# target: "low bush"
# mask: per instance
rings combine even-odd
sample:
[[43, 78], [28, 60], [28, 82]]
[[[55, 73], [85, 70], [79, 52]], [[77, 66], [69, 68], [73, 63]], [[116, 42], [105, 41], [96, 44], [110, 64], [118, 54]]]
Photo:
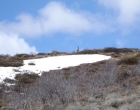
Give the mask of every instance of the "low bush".
[[0, 54], [0, 59], [4, 59], [8, 57], [10, 57], [10, 55], [6, 55]]
[[23, 66], [23, 62], [12, 62], [11, 65], [13, 67], [18, 67]]
[[60, 54], [58, 53], [60, 52], [53, 50], [51, 53], [52, 56], [56, 56]]
[[15, 83], [15, 80], [7, 78], [6, 79], [5, 77], [4, 82], [12, 84]]
[[33, 62], [29, 62], [28, 65], [35, 65], [35, 63]]
[[140, 53], [138, 53], [137, 52], [136, 57], [140, 58]]
[[15, 78], [18, 82], [28, 84], [26, 83], [31, 83], [34, 82], [38, 77], [39, 79], [39, 75], [37, 74], [33, 74], [35, 73], [31, 74], [26, 73], [24, 74], [16, 74]]
[[139, 60], [140, 59], [136, 56], [130, 56], [132, 57], [127, 57], [121, 58], [118, 62], [118, 64], [125, 64], [129, 65], [138, 64]]
[[95, 54], [95, 51], [87, 49], [85, 49], [76, 53], [80, 54]]
[[13, 62], [11, 62], [7, 60], [3, 61], [0, 61], [0, 66], [7, 67], [11, 66], [14, 67], [18, 67], [23, 66], [23, 61]]
[[48, 55], [54, 56], [63, 55], [68, 55], [68, 53], [66, 52], [60, 52], [53, 50], [52, 52], [47, 54]]
[[20, 58], [26, 58], [30, 57], [30, 55], [26, 54], [17, 54], [13, 57]]
[[124, 103], [120, 101], [114, 101], [116, 102], [112, 102], [111, 105], [113, 108], [120, 108], [118, 107]]
[[47, 53], [43, 53], [41, 52], [36, 55], [47, 55]]
[[133, 52], [132, 49], [126, 48], [120, 48], [110, 47], [106, 47], [108, 48], [104, 48], [102, 51], [106, 53], [112, 52], [117, 53], [124, 53]]
[[20, 82], [25, 83], [30, 83], [34, 81], [29, 77], [30, 76], [25, 75], [24, 75], [20, 78]]
[[113, 52], [118, 53], [119, 51], [119, 49], [118, 48], [110, 47], [106, 47], [108, 48], [104, 48], [103, 51], [103, 52], [108, 53], [109, 52]]
[[123, 53], [133, 52], [133, 49], [131, 48], [120, 48], [120, 51]]

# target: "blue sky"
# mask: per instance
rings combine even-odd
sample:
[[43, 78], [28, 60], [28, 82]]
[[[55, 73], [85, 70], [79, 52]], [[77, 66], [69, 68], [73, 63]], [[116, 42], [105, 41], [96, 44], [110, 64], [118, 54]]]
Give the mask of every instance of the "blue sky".
[[140, 0], [35, 0], [1, 0], [0, 3], [0, 54], [9, 54], [13, 55], [19, 53], [23, 53], [50, 52], [54, 50], [59, 51], [66, 51], [68, 52], [77, 50], [76, 49], [78, 45], [81, 50], [87, 48], [91, 49], [95, 48], [114, 47], [123, 47], [140, 48], [140, 42], [139, 44], [140, 39], [139, 35], [140, 35]]

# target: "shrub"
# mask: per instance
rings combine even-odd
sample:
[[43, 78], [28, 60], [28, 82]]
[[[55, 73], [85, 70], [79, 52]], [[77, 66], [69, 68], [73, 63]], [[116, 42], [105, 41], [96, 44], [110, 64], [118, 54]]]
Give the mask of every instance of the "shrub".
[[107, 53], [111, 52], [118, 53], [124, 53], [133, 52], [131, 49], [127, 48], [116, 48], [112, 47], [108, 47], [106, 48], [105, 49], [104, 47], [103, 52]]
[[138, 53], [137, 52], [136, 57], [140, 58], [140, 53]]
[[108, 53], [109, 52], [113, 52], [118, 53], [119, 51], [119, 49], [118, 48], [110, 47], [106, 47], [108, 48], [104, 48], [103, 51], [103, 52]]
[[11, 65], [12, 67], [16, 67], [23, 66], [23, 62], [12, 62]]
[[56, 56], [60, 54], [58, 53], [60, 52], [53, 50], [51, 53], [52, 56]]
[[18, 69], [13, 69], [14, 72], [20, 72], [20, 70]]
[[34, 82], [38, 77], [39, 79], [39, 75], [37, 74], [30, 74], [26, 73], [24, 74], [16, 74], [15, 79], [19, 81], [21, 83], [25, 83], [25, 84]]
[[111, 105], [111, 106], [115, 108], [119, 108], [120, 104], [121, 106], [123, 102], [115, 101], [116, 102], [112, 102]]
[[17, 54], [13, 57], [22, 58], [27, 58], [31, 56], [27, 54], [26, 54]]
[[5, 77], [4, 82], [8, 83], [12, 83], [10, 84], [15, 83], [15, 80], [7, 78], [6, 79]]
[[38, 55], [47, 55], [47, 53], [41, 53], [43, 52], [36, 54]]
[[33, 80], [29, 77], [26, 75], [25, 75], [20, 78], [20, 82], [25, 83], [31, 83]]
[[133, 56], [131, 57], [125, 57], [120, 59], [118, 63], [119, 64], [125, 64], [129, 65], [138, 64], [139, 59], [138, 58], [137, 56]]
[[47, 54], [48, 55], [54, 56], [61, 55], [67, 55], [69, 53], [65, 52], [60, 52], [53, 50], [52, 52]]
[[35, 65], [35, 63], [33, 62], [29, 62], [28, 65]]
[[23, 66], [23, 61], [13, 62], [11, 62], [7, 60], [3, 61], [0, 61], [0, 66], [6, 67], [13, 66], [11, 67], [16, 67]]
[[7, 55], [0, 54], [0, 60], [3, 60], [9, 57], [11, 56], [7, 54]]
[[119, 50], [123, 53], [133, 52], [133, 49], [131, 48], [122, 48]]
[[95, 52], [93, 50], [85, 49], [76, 53], [81, 54], [95, 54]]
[[119, 74], [118, 75], [117, 79], [119, 80], [123, 80], [131, 76], [129, 75], [131, 74], [126, 73], [128, 72], [124, 72]]

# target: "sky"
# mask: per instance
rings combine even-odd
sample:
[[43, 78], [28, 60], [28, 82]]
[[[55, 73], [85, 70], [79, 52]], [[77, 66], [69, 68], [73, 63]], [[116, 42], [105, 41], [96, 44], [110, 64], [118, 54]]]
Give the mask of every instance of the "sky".
[[128, 48], [140, 48], [140, 36], [139, 38], [140, 32], [140, 0], [9, 0], [1, 0], [0, 3], [0, 54], [7, 54], [14, 55], [20, 53], [32, 53], [45, 52], [45, 53], [53, 51], [61, 51], [70, 52], [75, 51], [78, 46], [80, 50], [86, 49], [103, 48], [107, 47]]

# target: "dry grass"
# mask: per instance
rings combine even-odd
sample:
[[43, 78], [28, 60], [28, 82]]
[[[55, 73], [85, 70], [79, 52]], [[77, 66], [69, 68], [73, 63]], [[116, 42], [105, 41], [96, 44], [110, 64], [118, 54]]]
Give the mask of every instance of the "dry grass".
[[140, 63], [139, 62], [139, 57], [137, 55], [133, 55], [135, 56], [125, 57], [121, 58], [118, 63], [119, 64], [123, 64], [132, 65]]
[[102, 51], [106, 53], [110, 52], [119, 53], [127, 53], [135, 51], [137, 49], [127, 48], [118, 48], [110, 47], [106, 47], [108, 48], [104, 48]]
[[[55, 70], [43, 73], [43, 75], [39, 78], [35, 76], [25, 75], [21, 76], [20, 74], [15, 77], [16, 81], [21, 81], [24, 85], [21, 91], [25, 93], [22, 97], [19, 93], [19, 87], [16, 84], [15, 88], [18, 92], [12, 91], [7, 97], [8, 103], [6, 99], [5, 104], [11, 104], [11, 106], [6, 105], [11, 109], [20, 110], [44, 110], [42, 109], [49, 110], [99, 110], [97, 109], [104, 110], [123, 110], [134, 109], [139, 110], [138, 105], [134, 107], [133, 103], [139, 100], [138, 88], [140, 85], [140, 69], [139, 56], [138, 54], [133, 57], [119, 59], [121, 60], [112, 59], [91, 64], [83, 64], [75, 67], [65, 68], [61, 70]], [[125, 55], [127, 55], [127, 52], [132, 52], [128, 49], [120, 49], [108, 48], [103, 50], [96, 50], [97, 53], [110, 52], [114, 52], [117, 56], [121, 52]], [[91, 54], [96, 51], [93, 50], [83, 50], [82, 53], [85, 54]], [[50, 55], [58, 55], [63, 53], [53, 51]], [[115, 97], [110, 94], [115, 94], [119, 97]], [[47, 55], [43, 53], [37, 55]], [[135, 63], [135, 58], [137, 58], [136, 61]], [[118, 64], [119, 61], [119, 66]]]

